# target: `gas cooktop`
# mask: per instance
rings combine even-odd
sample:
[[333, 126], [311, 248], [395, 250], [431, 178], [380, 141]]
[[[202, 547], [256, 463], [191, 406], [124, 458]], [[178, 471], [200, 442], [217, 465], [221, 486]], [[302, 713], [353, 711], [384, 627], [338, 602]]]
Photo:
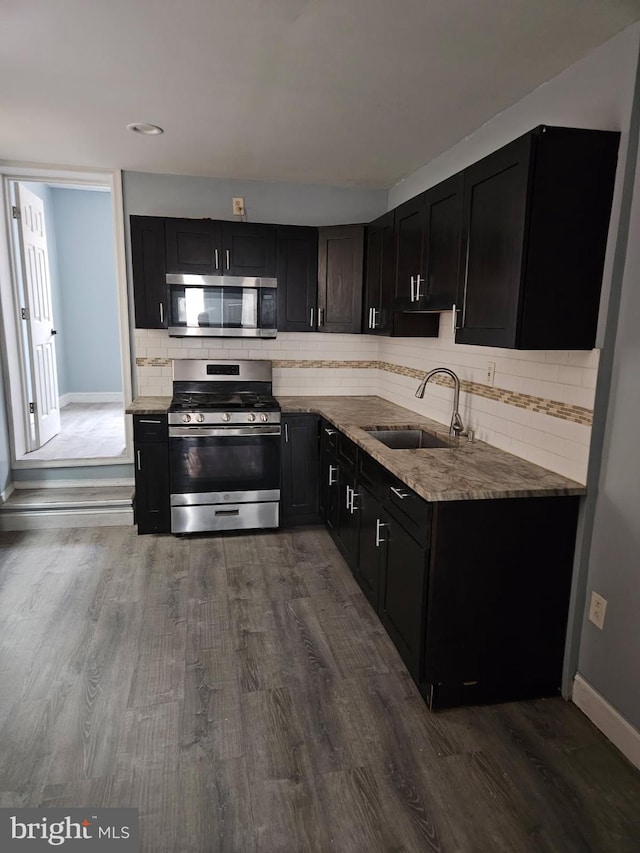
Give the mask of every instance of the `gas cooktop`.
[[278, 410], [279, 406], [274, 397], [268, 394], [259, 394], [252, 392], [237, 391], [227, 394], [206, 392], [186, 393], [178, 393], [174, 395], [169, 410], [171, 412], [214, 411], [263, 410]]

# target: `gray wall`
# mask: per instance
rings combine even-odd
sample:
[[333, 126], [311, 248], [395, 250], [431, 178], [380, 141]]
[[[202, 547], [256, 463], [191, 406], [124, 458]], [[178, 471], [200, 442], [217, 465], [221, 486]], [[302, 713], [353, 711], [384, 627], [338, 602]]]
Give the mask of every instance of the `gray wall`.
[[111, 194], [107, 192], [60, 188], [50, 189], [52, 211], [54, 219], [59, 283], [64, 321], [57, 340], [64, 350], [65, 372], [65, 390], [71, 392], [122, 392], [122, 384], [114, 243]]
[[[640, 729], [640, 457], [638, 451], [637, 426], [640, 415], [640, 246], [637, 236], [640, 232], [640, 161], [636, 161], [629, 225], [629, 238], [626, 250], [613, 357], [599, 480], [594, 510], [586, 587], [587, 591], [577, 671], [636, 728]], [[597, 628], [587, 619], [590, 595], [594, 589], [608, 601], [603, 631]]]
[[387, 191], [338, 187], [236, 180], [130, 172], [123, 172], [123, 187], [125, 219], [132, 214], [233, 220], [232, 209], [232, 197], [244, 197], [247, 221], [305, 225], [324, 225], [368, 222], [385, 211], [387, 203]]

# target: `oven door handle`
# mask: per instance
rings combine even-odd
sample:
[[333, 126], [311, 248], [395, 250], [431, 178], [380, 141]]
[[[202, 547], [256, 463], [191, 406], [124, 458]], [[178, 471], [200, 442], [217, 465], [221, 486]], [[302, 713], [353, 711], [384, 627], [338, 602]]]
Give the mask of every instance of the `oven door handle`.
[[180, 427], [176, 426], [169, 427], [169, 438], [230, 437], [247, 436], [251, 437], [270, 436], [276, 436], [281, 434], [281, 429], [280, 425], [268, 425], [270, 426], [234, 427]]

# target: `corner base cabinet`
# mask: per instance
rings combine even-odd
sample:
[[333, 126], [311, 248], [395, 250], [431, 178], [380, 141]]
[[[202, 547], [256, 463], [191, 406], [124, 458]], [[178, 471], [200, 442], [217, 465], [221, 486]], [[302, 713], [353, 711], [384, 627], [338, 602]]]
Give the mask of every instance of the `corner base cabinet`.
[[134, 415], [133, 420], [134, 432], [135, 478], [134, 521], [137, 525], [139, 534], [158, 533], [167, 533], [171, 532], [168, 427], [167, 415]]

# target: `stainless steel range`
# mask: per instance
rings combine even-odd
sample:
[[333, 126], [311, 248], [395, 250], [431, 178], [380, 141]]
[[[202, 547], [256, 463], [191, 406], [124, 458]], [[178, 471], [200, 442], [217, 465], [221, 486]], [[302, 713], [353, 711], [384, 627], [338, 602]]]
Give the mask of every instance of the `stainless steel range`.
[[171, 531], [178, 533], [278, 527], [280, 488], [280, 408], [272, 393], [272, 369], [270, 361], [176, 360], [173, 364], [173, 398], [169, 410], [169, 429], [171, 504]]

